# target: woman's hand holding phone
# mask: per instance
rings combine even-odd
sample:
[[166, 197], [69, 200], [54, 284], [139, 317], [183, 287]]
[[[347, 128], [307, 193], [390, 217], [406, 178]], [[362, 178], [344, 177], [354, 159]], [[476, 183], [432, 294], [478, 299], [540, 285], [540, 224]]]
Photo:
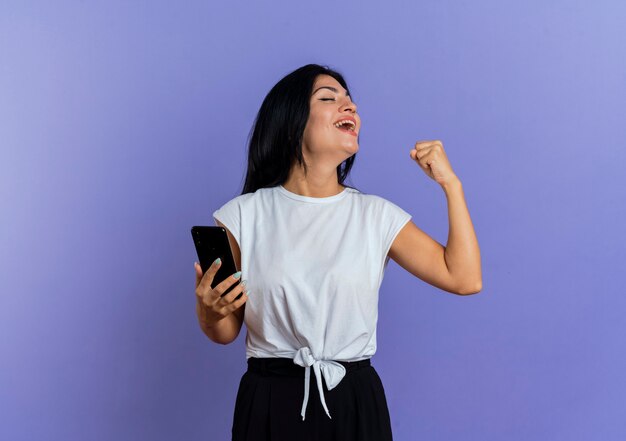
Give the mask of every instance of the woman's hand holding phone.
[[[243, 281], [226, 295], [222, 297], [222, 294], [239, 280], [233, 275], [229, 276], [213, 288], [211, 286], [215, 275], [220, 267], [221, 263], [214, 262], [203, 275], [200, 265], [196, 263], [194, 264], [196, 273], [196, 289], [195, 291], [199, 306], [202, 307], [203, 315], [203, 320], [207, 327], [211, 327], [240, 307], [248, 300], [248, 291]], [[233, 300], [245, 289], [245, 291], [238, 300]]]

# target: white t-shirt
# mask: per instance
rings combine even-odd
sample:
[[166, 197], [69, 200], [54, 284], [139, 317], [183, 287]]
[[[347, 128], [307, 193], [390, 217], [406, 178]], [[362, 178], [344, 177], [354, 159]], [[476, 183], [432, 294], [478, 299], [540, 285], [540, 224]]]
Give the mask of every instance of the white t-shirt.
[[305, 368], [305, 398], [302, 409], [303, 420], [308, 398], [310, 367], [314, 368], [321, 400], [329, 417], [322, 390], [320, 374], [324, 376], [329, 391], [345, 376], [345, 367], [333, 361], [355, 361], [370, 358], [376, 353], [376, 332], [379, 290], [389, 258], [387, 254], [395, 237], [412, 216], [397, 205], [379, 196], [364, 193], [349, 187], [333, 197], [316, 198], [294, 194], [280, 185], [235, 197], [213, 213], [213, 217], [225, 225], [235, 238], [241, 250], [241, 280], [246, 280], [250, 294], [245, 306], [246, 342], [246, 357], [287, 357]]

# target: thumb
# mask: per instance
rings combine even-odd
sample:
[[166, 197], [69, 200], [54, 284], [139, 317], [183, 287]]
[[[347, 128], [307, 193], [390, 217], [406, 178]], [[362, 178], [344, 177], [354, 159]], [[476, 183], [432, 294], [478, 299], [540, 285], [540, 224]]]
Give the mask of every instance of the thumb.
[[196, 286], [197, 286], [202, 278], [202, 270], [199, 264], [195, 261], [194, 262], [194, 266], [196, 278]]

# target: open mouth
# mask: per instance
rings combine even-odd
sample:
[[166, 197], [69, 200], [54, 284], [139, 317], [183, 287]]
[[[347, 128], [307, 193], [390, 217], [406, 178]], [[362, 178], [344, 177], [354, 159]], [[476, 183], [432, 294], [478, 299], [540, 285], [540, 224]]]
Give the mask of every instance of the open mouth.
[[335, 124], [335, 127], [339, 130], [343, 132], [345, 132], [354, 136], [356, 136], [355, 128], [355, 124], [352, 121], [348, 120], [344, 120]]

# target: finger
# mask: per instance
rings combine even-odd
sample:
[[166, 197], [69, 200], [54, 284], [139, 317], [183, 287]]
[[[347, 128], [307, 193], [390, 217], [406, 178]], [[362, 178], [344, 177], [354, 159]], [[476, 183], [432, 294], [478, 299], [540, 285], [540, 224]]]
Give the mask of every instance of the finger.
[[227, 289], [234, 284], [240, 279], [241, 275], [241, 271], [239, 271], [228, 277], [218, 284], [213, 290], [215, 300], [218, 300]]
[[229, 313], [231, 313], [236, 310], [240, 308], [244, 303], [246, 303], [249, 297], [247, 292], [245, 292], [239, 299], [232, 302], [227, 306]]
[[436, 158], [436, 157], [433, 151], [430, 151], [420, 159], [420, 161], [423, 165], [425, 167], [429, 168]]
[[[247, 300], [249, 292], [248, 286], [242, 280], [242, 283], [231, 291], [229, 294], [221, 298], [230, 313], [242, 305], [241, 304]], [[241, 297], [237, 299], [239, 296], [241, 292]]]
[[201, 280], [202, 276], [202, 271], [200, 265], [196, 262], [194, 262], [195, 279], [196, 283], [195, 282], [196, 287], [198, 286]]
[[418, 162], [422, 161], [425, 156], [431, 151], [432, 147], [428, 146], [430, 147], [419, 148], [421, 149], [415, 149], [413, 150], [414, 154], [414, 160]]
[[431, 141], [433, 142], [421, 143], [417, 143], [423, 145], [419, 146], [416, 145], [413, 151], [415, 152], [415, 160], [421, 160], [428, 154], [442, 147], [441, 146], [439, 141]]
[[248, 290], [246, 283], [248, 282], [244, 279], [240, 284], [235, 287], [226, 295], [220, 296], [219, 300], [222, 304], [226, 305], [231, 304], [240, 293]]
[[221, 259], [217, 258], [211, 265], [203, 275], [202, 273], [202, 269], [199, 264], [195, 263], [196, 269], [196, 289], [204, 293], [208, 292], [208, 291], [216, 273], [219, 269], [221, 265]]
[[[247, 293], [248, 293], [247, 287], [242, 294], [243, 286], [243, 282], [236, 287], [230, 292], [226, 295], [222, 297], [218, 297], [214, 304], [214, 308], [218, 308], [219, 313], [224, 316], [229, 314], [240, 307], [240, 306], [247, 301], [248, 297]], [[235, 299], [241, 292], [241, 297], [235, 301]]]
[[436, 144], [441, 144], [443, 143], [439, 140], [426, 140], [422, 141], [419, 141], [415, 143], [415, 147], [418, 148], [419, 148]]

